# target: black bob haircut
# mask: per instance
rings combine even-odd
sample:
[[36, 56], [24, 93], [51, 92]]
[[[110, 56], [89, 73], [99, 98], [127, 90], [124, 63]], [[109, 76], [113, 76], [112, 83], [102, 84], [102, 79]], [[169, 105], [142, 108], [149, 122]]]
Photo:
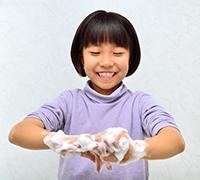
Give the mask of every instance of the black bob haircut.
[[86, 76], [83, 65], [83, 58], [82, 54], [83, 52], [83, 48], [87, 47], [91, 44], [98, 45], [102, 43], [107, 42], [115, 44], [115, 45], [129, 49], [130, 55], [129, 64], [129, 68], [128, 72], [126, 76], [130, 76], [135, 72], [139, 65], [141, 56], [140, 47], [137, 35], [135, 30], [133, 26], [128, 19], [119, 14], [112, 12], [107, 12], [102, 10], [98, 10], [90, 14], [82, 21], [77, 30], [74, 37], [71, 48], [71, 56], [72, 62], [76, 70], [80, 75], [84, 77]]

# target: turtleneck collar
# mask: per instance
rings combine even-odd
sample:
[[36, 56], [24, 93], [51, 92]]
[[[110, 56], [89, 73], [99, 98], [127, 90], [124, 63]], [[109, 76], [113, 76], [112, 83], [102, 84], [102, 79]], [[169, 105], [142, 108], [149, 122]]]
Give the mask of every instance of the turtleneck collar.
[[84, 89], [84, 92], [88, 98], [90, 98], [93, 102], [100, 103], [109, 103], [117, 101], [123, 94], [127, 92], [127, 88], [126, 87], [123, 83], [123, 81], [121, 84], [116, 90], [109, 95], [104, 95], [97, 92], [93, 89], [91, 88], [89, 84], [90, 84], [90, 80], [89, 82], [88, 80]]

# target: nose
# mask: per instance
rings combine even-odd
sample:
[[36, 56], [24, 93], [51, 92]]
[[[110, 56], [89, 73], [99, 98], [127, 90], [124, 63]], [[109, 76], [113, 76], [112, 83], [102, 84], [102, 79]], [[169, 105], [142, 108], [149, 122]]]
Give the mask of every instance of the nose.
[[102, 57], [99, 63], [100, 66], [105, 67], [110, 67], [114, 65], [114, 63], [111, 57], [109, 56], [106, 56]]

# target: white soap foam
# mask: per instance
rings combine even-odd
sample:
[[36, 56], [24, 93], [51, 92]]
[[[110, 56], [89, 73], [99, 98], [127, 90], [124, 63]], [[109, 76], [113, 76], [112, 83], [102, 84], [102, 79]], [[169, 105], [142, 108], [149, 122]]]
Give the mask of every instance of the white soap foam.
[[[72, 143], [73, 142], [68, 141], [67, 138], [68, 135], [65, 135], [63, 131], [60, 130], [52, 136], [46, 136], [44, 139], [44, 143], [50, 146], [52, 145], [50, 144], [57, 144], [57, 146], [53, 147], [56, 149], [54, 149], [57, 153], [61, 153], [63, 151], [67, 151], [66, 156], [68, 156], [71, 154], [69, 153], [74, 154], [94, 150], [95, 147], [100, 146], [106, 146], [101, 142], [99, 142], [95, 141], [95, 135], [85, 134], [78, 135], [76, 141]], [[118, 127], [114, 128], [109, 128], [103, 132], [105, 132], [103, 138], [108, 142], [112, 149], [114, 155], [115, 155], [119, 162], [123, 159], [129, 148], [129, 142], [130, 144], [129, 138], [128, 131], [125, 129]], [[116, 138], [123, 130], [127, 133], [126, 137], [120, 137], [118, 145], [120, 147], [115, 147], [113, 143], [114, 143]], [[111, 154], [104, 152], [103, 157], [107, 156]]]
[[81, 134], [78, 139], [77, 141], [79, 141], [76, 143], [80, 144], [81, 148], [80, 146], [80, 151], [83, 152], [89, 151], [94, 149], [97, 145], [98, 144], [86, 135], [85, 134]]
[[[114, 127], [116, 128], [109, 128], [105, 130], [105, 134], [103, 136], [104, 139], [108, 142], [111, 147], [113, 151], [113, 153], [118, 160], [119, 163], [122, 159], [123, 159], [129, 148], [129, 138], [128, 131], [126, 129], [118, 127]], [[126, 132], [127, 134], [126, 133], [127, 138], [123, 137], [122, 136], [119, 140], [118, 146], [120, 147], [115, 147], [113, 143], [114, 143], [116, 138], [122, 131]], [[104, 157], [109, 155], [111, 154], [104, 154]]]
[[120, 163], [121, 160], [122, 161], [129, 148], [129, 139], [128, 139], [124, 137], [122, 137], [121, 139], [120, 137], [119, 144], [119, 151], [116, 152], [115, 155]]

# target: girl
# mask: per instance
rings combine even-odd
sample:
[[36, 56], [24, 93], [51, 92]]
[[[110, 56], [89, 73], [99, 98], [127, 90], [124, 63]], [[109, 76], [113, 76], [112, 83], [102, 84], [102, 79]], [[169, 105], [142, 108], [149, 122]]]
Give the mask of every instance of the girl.
[[[120, 127], [126, 129], [132, 140], [140, 140], [144, 145], [143, 154], [138, 161], [129, 164], [124, 166], [114, 163], [112, 172], [108, 172], [104, 167], [100, 173], [96, 173], [94, 168], [93, 161], [98, 164], [92, 153], [88, 152], [82, 153], [81, 156], [64, 157], [60, 156], [59, 172], [58, 176], [60, 180], [86, 180], [90, 179], [94, 180], [131, 180], [147, 180], [149, 176], [147, 160], [168, 158], [180, 153], [184, 150], [184, 141], [171, 115], [167, 113], [164, 109], [153, 100], [150, 95], [140, 91], [131, 92], [123, 82], [124, 78], [133, 74], [136, 70], [140, 61], [140, 48], [137, 35], [131, 23], [124, 17], [116, 13], [101, 11], [95, 11], [87, 16], [82, 22], [78, 28], [74, 37], [71, 48], [71, 56], [74, 67], [81, 76], [89, 78], [83, 90], [77, 89], [64, 91], [56, 98], [51, 102], [44, 104], [36, 111], [30, 114], [23, 120], [15, 125], [12, 129], [9, 135], [9, 141], [24, 148], [35, 149], [46, 149], [50, 147], [56, 149], [52, 144], [45, 143], [44, 139], [54, 136], [58, 130], [63, 130], [66, 135], [76, 135], [85, 133], [96, 134], [106, 129], [112, 127]], [[133, 144], [128, 150], [123, 161], [126, 162], [133, 158], [138, 153]], [[110, 153], [108, 157], [104, 158], [104, 162], [115, 162], [114, 154]], [[95, 157], [101, 156], [100, 151]], [[119, 131], [118, 136], [124, 136]], [[116, 137], [114, 144], [118, 143]], [[101, 140], [102, 136], [101, 132], [99, 136]], [[103, 145], [109, 146], [107, 142]], [[67, 136], [69, 139], [74, 136]], [[92, 160], [91, 162], [87, 158]]]

